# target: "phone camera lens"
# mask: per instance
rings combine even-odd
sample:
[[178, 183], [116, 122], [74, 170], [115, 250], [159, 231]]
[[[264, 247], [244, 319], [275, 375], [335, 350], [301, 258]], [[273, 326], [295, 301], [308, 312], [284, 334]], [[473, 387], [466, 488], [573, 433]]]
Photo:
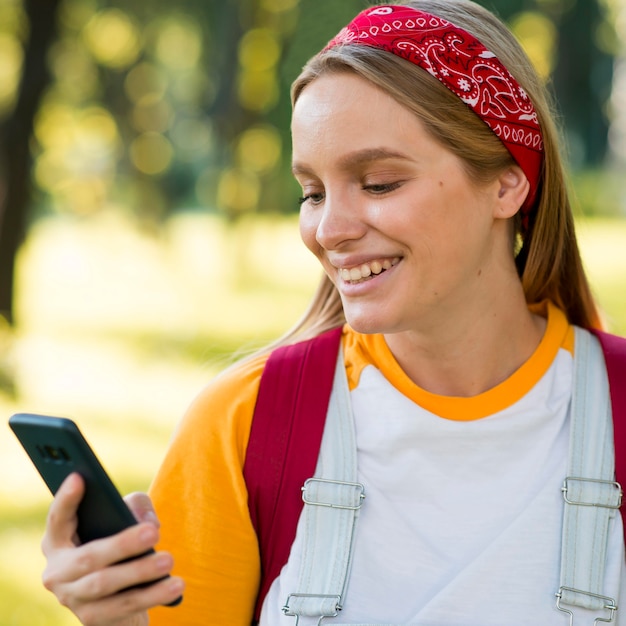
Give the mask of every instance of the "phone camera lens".
[[65, 462], [69, 460], [69, 456], [66, 451], [62, 448], [58, 448], [51, 446], [45, 446], [45, 451], [49, 459], [57, 463], [61, 463]]

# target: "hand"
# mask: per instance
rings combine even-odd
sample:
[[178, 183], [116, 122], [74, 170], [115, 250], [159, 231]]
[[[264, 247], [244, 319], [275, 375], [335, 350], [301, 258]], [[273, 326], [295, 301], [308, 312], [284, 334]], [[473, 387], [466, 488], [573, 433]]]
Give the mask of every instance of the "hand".
[[61, 485], [50, 508], [42, 548], [47, 564], [43, 574], [43, 585], [56, 596], [60, 603], [69, 608], [85, 626], [141, 626], [148, 624], [147, 609], [158, 605], [171, 603], [183, 593], [183, 581], [176, 577], [168, 577], [145, 588], [127, 589], [135, 585], [159, 579], [170, 574], [174, 559], [168, 553], [158, 552], [127, 562], [122, 561], [143, 554], [155, 546], [159, 536], [157, 519], [148, 496], [144, 494], [134, 494], [125, 499], [139, 523], [113, 536], [79, 545], [76, 535], [77, 521], [76, 512], [84, 492], [84, 482], [78, 474], [72, 474]]

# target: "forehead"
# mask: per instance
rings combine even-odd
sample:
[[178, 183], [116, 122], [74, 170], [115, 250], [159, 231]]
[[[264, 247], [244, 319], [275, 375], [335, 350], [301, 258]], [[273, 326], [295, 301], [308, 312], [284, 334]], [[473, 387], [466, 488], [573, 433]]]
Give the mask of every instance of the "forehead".
[[[357, 166], [365, 162], [395, 158], [420, 159], [428, 158], [443, 148], [427, 131], [417, 116], [387, 93], [367, 80], [351, 73], [331, 73], [316, 78], [302, 91], [294, 106], [292, 121], [293, 160], [295, 174], [307, 168], [314, 169], [313, 164], [343, 165], [347, 162]], [[352, 158], [356, 154], [363, 155], [360, 163]]]
[[313, 123], [344, 115], [351, 116], [358, 116], [362, 113], [373, 121], [384, 121], [376, 116], [376, 112], [381, 110], [396, 109], [401, 110], [407, 115], [411, 114], [383, 90], [369, 81], [351, 72], [331, 72], [322, 75], [311, 82], [304, 88], [294, 106], [292, 124], [309, 120]]
[[318, 150], [330, 144], [336, 147], [365, 148], [371, 143], [381, 146], [381, 138], [391, 144], [403, 138], [407, 132], [425, 132], [416, 116], [381, 89], [364, 79], [351, 73], [331, 73], [317, 78], [304, 88], [294, 106], [292, 121], [292, 136], [294, 152]]

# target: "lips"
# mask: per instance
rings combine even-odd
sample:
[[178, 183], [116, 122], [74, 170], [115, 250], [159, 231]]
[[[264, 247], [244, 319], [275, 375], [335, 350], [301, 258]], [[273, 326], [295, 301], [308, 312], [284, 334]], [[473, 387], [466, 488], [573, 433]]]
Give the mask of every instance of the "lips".
[[348, 268], [338, 268], [339, 277], [346, 282], [355, 283], [370, 279], [384, 272], [399, 263], [400, 257], [379, 259]]

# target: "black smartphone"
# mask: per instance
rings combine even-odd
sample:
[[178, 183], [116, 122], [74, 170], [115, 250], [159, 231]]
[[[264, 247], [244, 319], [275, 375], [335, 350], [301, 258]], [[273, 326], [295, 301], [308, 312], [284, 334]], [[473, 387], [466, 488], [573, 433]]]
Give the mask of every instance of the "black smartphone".
[[[53, 495], [67, 476], [74, 472], [80, 473], [85, 482], [85, 493], [77, 512], [78, 519], [77, 532], [79, 540], [83, 543], [115, 534], [137, 523], [137, 521], [79, 429], [75, 422], [67, 418], [33, 414], [21, 413], [10, 416], [9, 425], [26, 451]], [[169, 606], [173, 606], [182, 601], [181, 597]]]

